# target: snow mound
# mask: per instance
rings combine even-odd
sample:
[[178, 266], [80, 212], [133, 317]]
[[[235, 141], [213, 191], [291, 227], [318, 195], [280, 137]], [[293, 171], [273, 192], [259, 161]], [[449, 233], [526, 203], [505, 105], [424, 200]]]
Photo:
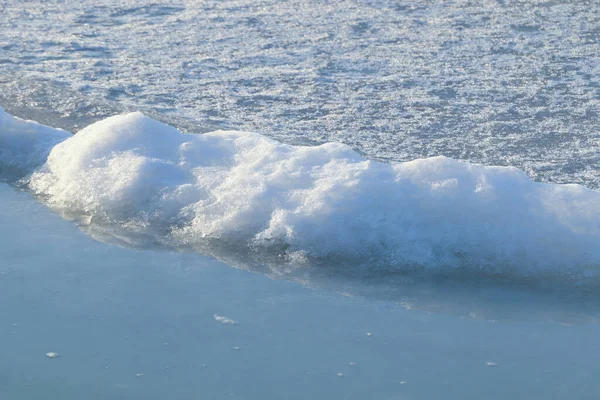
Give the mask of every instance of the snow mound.
[[[30, 188], [61, 213], [98, 226], [118, 226], [120, 236], [149, 235], [162, 245], [211, 252], [211, 246], [225, 246], [233, 252], [274, 255], [285, 262], [315, 265], [325, 260], [353, 268], [365, 268], [378, 274], [383, 270], [472, 271], [516, 277], [555, 277], [582, 280], [595, 279], [600, 271], [600, 193], [577, 185], [555, 185], [532, 182], [523, 171], [508, 167], [489, 167], [438, 157], [402, 163], [380, 163], [363, 158], [345, 144], [331, 143], [310, 147], [285, 145], [258, 134], [234, 131], [218, 131], [200, 135], [188, 135], [138, 113], [110, 117], [88, 127], [53, 147], [45, 164], [30, 176]], [[39, 126], [33, 133], [24, 125], [23, 141], [12, 139], [2, 155], [11, 154], [16, 159], [29, 157], [24, 151], [33, 147], [40, 152], [35, 160], [21, 163], [33, 166], [51, 146], [65, 138], [67, 133]], [[20, 120], [3, 118], [13, 122], [16, 131]]]

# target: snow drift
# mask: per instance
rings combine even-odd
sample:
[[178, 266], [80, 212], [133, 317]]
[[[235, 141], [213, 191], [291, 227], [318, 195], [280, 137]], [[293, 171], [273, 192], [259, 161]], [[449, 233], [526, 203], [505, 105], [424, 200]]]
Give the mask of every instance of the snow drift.
[[317, 146], [292, 146], [276, 142], [258, 134], [235, 131], [218, 131], [200, 135], [183, 134], [174, 128], [137, 113], [115, 116], [91, 125], [74, 135], [17, 119], [0, 111], [0, 170], [27, 170], [29, 188], [62, 214], [91, 225], [117, 227], [122, 237], [141, 234], [152, 236], [157, 243], [176, 248], [191, 248], [210, 253], [211, 246], [225, 246], [235, 252], [275, 255], [285, 262], [317, 264], [326, 260], [350, 267], [361, 265], [392, 270], [465, 271], [521, 277], [559, 277], [577, 281], [595, 279], [600, 271], [600, 193], [577, 185], [553, 185], [533, 182], [523, 171], [508, 167], [489, 167], [438, 157], [402, 163], [382, 163], [365, 159], [348, 146], [333, 142]]

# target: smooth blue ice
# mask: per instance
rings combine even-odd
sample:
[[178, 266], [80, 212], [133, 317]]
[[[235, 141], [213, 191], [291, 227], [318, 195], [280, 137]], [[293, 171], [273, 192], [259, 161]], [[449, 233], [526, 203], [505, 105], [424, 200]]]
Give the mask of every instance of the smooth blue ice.
[[[442, 313], [411, 310], [394, 299], [346, 295], [320, 291], [236, 269], [199, 255], [127, 249], [95, 241], [39, 203], [29, 194], [0, 183], [0, 261], [0, 341], [3, 345], [0, 366], [0, 398], [9, 399], [59, 398], [64, 399], [232, 399], [432, 398], [505, 399], [510, 397], [595, 399], [600, 393], [597, 377], [598, 323], [573, 324], [559, 321], [570, 314], [561, 302], [551, 303], [526, 291], [497, 290], [487, 294], [497, 305], [514, 302], [514, 309], [530, 308], [523, 318], [499, 321]], [[464, 311], [481, 309], [480, 286], [457, 288], [441, 286], [431, 289], [445, 292], [438, 300], [443, 307], [462, 296]], [[235, 320], [235, 325], [216, 320], [215, 315]], [[49, 352], [58, 353], [57, 358], [47, 358]]]

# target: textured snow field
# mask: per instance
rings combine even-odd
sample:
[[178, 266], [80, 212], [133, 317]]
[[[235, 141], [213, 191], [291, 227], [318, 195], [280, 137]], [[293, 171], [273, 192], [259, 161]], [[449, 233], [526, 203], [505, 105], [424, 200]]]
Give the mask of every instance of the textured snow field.
[[[157, 113], [182, 128], [190, 119], [210, 130], [221, 128], [260, 132], [288, 143], [343, 142], [374, 158], [401, 161], [440, 155], [491, 165], [509, 165], [521, 168], [538, 180], [560, 183], [581, 183], [597, 189], [600, 148], [598, 122], [600, 107], [600, 3], [593, 1], [450, 1], [446, 2], [394, 0], [208, 1], [39, 1], [1, 0], [0, 9], [0, 104], [15, 114], [33, 117], [31, 109], [54, 110], [63, 124], [44, 122], [71, 130], [87, 126], [86, 115], [95, 120], [111, 114], [101, 102], [118, 102], [120, 107]], [[27, 114], [16, 112], [19, 107], [27, 108]]]

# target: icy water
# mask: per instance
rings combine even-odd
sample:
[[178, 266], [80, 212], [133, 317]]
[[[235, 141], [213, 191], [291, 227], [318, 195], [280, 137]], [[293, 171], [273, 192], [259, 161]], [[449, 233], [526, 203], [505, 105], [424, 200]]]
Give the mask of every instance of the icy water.
[[0, 399], [124, 399], [273, 399], [599, 398], [596, 336], [600, 325], [600, 135], [598, 116], [600, 104], [600, 5], [595, 2], [486, 2], [318, 1], [94, 2], [25, 2], [0, 0], [0, 341]]

